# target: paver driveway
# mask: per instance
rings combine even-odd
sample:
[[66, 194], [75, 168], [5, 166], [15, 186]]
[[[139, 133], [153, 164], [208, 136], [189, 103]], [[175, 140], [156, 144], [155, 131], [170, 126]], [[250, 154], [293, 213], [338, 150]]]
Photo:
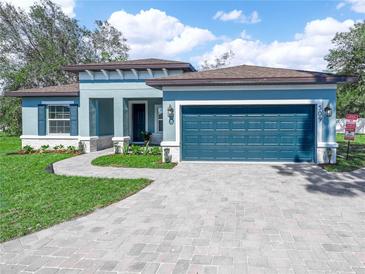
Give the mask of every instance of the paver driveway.
[[25, 271], [40, 273], [156, 273], [319, 273], [365, 273], [365, 171], [343, 175], [330, 175], [314, 166], [254, 165], [190, 164], [184, 163], [169, 171], [161, 170], [154, 183], [131, 197], [81, 218], [64, 223], [28, 236], [1, 244], [1, 273]]

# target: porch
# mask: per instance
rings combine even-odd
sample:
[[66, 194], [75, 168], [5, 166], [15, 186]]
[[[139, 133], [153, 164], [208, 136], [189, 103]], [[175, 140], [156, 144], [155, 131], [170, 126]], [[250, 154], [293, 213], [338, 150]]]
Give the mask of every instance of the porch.
[[122, 98], [115, 97], [111, 98], [88, 98], [88, 119], [84, 119], [86, 104], [80, 103], [80, 114], [79, 118], [80, 124], [80, 140], [83, 144], [86, 152], [91, 152], [111, 147], [117, 144], [121, 146], [127, 143], [144, 144], [144, 133], [151, 133], [151, 144], [159, 145], [162, 140], [163, 125], [162, 104], [162, 98], [142, 98], [138, 97], [128, 98]]

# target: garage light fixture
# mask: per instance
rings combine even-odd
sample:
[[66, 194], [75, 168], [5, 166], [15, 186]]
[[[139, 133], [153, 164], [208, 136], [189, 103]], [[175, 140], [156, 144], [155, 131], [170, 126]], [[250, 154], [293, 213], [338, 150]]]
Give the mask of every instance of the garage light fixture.
[[170, 104], [168, 108], [167, 109], [167, 115], [169, 119], [169, 124], [171, 124], [171, 126], [174, 122], [174, 109], [171, 104]]
[[331, 117], [333, 112], [331, 106], [329, 102], [328, 104], [324, 109], [324, 111], [327, 117]]
[[174, 116], [174, 110], [171, 104], [170, 104], [167, 110], [167, 114], [170, 119], [172, 119]]

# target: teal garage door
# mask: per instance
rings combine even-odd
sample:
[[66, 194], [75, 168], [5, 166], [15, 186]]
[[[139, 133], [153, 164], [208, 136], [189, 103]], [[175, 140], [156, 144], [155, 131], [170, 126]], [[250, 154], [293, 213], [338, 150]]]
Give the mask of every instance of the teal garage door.
[[314, 105], [255, 105], [253, 106], [182, 106], [182, 160], [191, 161], [274, 161], [297, 162], [315, 162], [315, 130]]

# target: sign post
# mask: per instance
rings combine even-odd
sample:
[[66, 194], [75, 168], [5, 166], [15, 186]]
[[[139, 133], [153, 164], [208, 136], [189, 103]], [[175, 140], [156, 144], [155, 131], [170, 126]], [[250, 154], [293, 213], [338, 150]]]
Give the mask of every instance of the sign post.
[[346, 160], [348, 160], [349, 153], [350, 149], [350, 141], [354, 141], [355, 140], [356, 124], [357, 120], [359, 117], [359, 115], [357, 114], [347, 114], [346, 116], [346, 120], [345, 131], [344, 140], [346, 140], [348, 141], [347, 148]]

